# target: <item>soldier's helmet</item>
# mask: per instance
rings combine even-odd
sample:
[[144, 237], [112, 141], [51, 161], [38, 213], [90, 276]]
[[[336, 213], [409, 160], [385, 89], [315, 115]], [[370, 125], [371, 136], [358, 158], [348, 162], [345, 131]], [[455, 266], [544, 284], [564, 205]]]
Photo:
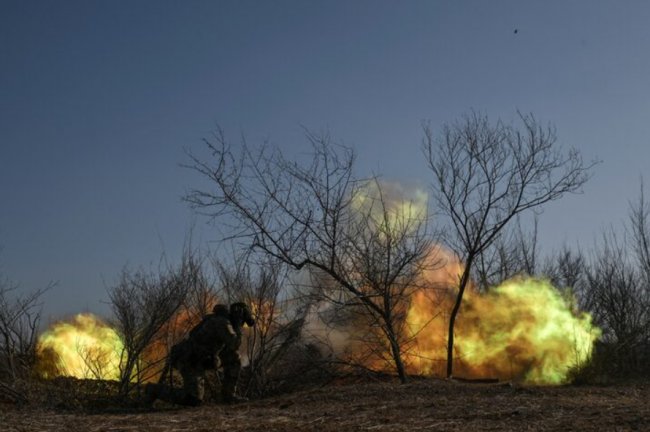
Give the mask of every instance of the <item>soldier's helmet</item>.
[[227, 305], [221, 304], [217, 304], [213, 307], [212, 311], [214, 315], [219, 316], [229, 317], [229, 310]]
[[253, 327], [255, 325], [255, 321], [252, 316], [250, 310], [246, 304], [242, 302], [237, 302], [230, 305], [230, 314], [231, 318], [247, 324], [249, 327]]

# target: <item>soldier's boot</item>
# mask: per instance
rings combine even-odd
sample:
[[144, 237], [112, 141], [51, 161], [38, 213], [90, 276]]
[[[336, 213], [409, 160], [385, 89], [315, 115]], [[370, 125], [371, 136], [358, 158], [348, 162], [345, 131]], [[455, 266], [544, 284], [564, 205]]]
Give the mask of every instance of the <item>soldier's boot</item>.
[[234, 404], [238, 403], [247, 402], [248, 400], [247, 398], [236, 395], [236, 380], [226, 375], [222, 384], [221, 392], [222, 398], [222, 402], [226, 404]]

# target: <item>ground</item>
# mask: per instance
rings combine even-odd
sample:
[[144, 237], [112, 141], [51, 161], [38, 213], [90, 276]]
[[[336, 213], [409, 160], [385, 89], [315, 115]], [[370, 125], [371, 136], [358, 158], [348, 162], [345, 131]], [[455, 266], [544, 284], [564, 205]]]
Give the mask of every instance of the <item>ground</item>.
[[0, 430], [21, 432], [36, 431], [194, 431], [379, 431], [602, 431], [650, 431], [650, 384], [595, 386], [529, 387], [504, 383], [482, 384], [429, 379], [419, 379], [406, 384], [379, 382], [346, 383], [230, 406], [210, 404], [195, 408], [181, 408], [155, 404], [154, 409], [125, 410], [109, 413], [100, 410], [93, 413], [56, 408], [44, 409], [29, 404], [21, 407], [11, 404], [0, 405]]

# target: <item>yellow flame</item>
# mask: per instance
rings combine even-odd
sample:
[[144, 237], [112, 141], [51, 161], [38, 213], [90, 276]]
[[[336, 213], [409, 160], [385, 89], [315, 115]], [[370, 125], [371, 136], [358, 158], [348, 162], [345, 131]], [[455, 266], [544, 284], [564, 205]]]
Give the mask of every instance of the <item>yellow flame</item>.
[[[600, 330], [592, 324], [591, 317], [588, 313], [575, 311], [572, 302], [546, 280], [533, 278], [514, 278], [492, 288], [485, 294], [479, 294], [470, 287], [465, 294], [455, 326], [454, 362], [454, 375], [470, 378], [488, 378], [510, 379], [537, 384], [559, 384], [565, 382], [571, 368], [588, 360], [594, 343], [600, 335]], [[442, 290], [433, 295], [425, 289], [418, 289], [412, 295], [407, 317], [407, 326], [414, 341], [414, 347], [405, 354], [409, 372], [430, 375], [443, 375], [446, 367], [447, 337], [450, 308], [455, 296], [454, 289]], [[448, 276], [448, 287], [457, 286], [458, 275], [462, 268], [457, 261], [448, 261], [448, 265], [438, 271], [425, 276], [431, 287]]]
[[[70, 376], [83, 379], [119, 380], [121, 359], [125, 358], [124, 343], [116, 330], [92, 314], [78, 314], [70, 320], [55, 323], [40, 336], [37, 345], [37, 372], [46, 379], [58, 376]], [[140, 369], [146, 371], [141, 378], [145, 381], [156, 381], [164, 366], [163, 358], [167, 355], [169, 347], [184, 337], [202, 318], [203, 311], [182, 307], [159, 331], [146, 348], [138, 360]], [[210, 295], [205, 300], [205, 306], [209, 311], [218, 300]]]
[[525, 382], [551, 384], [559, 384], [565, 381], [570, 368], [588, 359], [595, 341], [600, 335], [600, 330], [593, 326], [590, 314], [573, 312], [571, 303], [545, 279], [517, 278], [508, 281], [491, 290], [486, 296], [471, 296], [466, 321], [474, 321], [474, 331], [466, 332], [459, 341], [458, 351], [470, 364], [490, 366], [499, 375], [521, 376]]
[[[83, 379], [98, 379], [115, 380], [119, 378], [120, 357], [123, 351], [124, 344], [116, 331], [97, 317], [88, 313], [75, 315], [69, 322], [59, 322], [54, 324], [39, 337], [37, 348], [39, 355], [39, 369], [45, 378], [51, 378], [58, 375], [71, 376]], [[54, 362], [55, 364], [41, 364], [47, 362]]]
[[[600, 330], [593, 325], [589, 314], [575, 311], [572, 302], [546, 280], [531, 278], [514, 278], [490, 289], [486, 295], [477, 293], [471, 283], [466, 290], [455, 326], [454, 362], [454, 375], [470, 378], [492, 378], [520, 380], [527, 383], [554, 384], [565, 382], [570, 369], [589, 359], [594, 342], [600, 335]], [[423, 270], [420, 278], [410, 290], [406, 321], [401, 337], [404, 350], [403, 358], [409, 373], [444, 376], [446, 372], [447, 342], [450, 311], [454, 303], [460, 278], [464, 270], [464, 264], [452, 253], [436, 244], [429, 253], [429, 261], [443, 263]], [[373, 223], [370, 228], [380, 233], [415, 229], [427, 218], [427, 194], [417, 189], [408, 191], [397, 184], [373, 181], [363, 185], [355, 194], [352, 202], [355, 213]], [[385, 358], [371, 355], [363, 363], [375, 369], [392, 368]], [[364, 350], [364, 346], [351, 341], [352, 357]], [[348, 329], [351, 336], [355, 329]]]

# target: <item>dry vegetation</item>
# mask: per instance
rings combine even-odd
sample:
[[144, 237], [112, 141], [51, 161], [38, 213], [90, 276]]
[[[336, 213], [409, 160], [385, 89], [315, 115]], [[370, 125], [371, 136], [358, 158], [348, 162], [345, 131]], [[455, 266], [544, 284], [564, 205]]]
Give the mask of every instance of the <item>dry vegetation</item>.
[[[217, 190], [193, 191], [187, 198], [192, 205], [217, 218], [235, 221], [232, 228], [245, 248], [232, 268], [196, 253], [189, 246], [179, 267], [162, 268], [159, 274], [125, 270], [118, 284], [109, 289], [115, 326], [125, 344], [120, 360], [120, 381], [80, 380], [70, 378], [38, 379], [36, 340], [42, 290], [28, 297], [15, 296], [15, 288], [0, 277], [0, 351], [0, 431], [290, 431], [421, 430], [447, 431], [650, 430], [650, 381], [650, 209], [641, 190], [639, 201], [630, 204], [629, 236], [619, 239], [614, 232], [603, 237], [601, 248], [590, 255], [567, 248], [541, 262], [538, 255], [536, 225], [530, 238], [520, 226], [504, 228], [519, 212], [578, 188], [588, 178], [577, 154], [561, 160], [551, 148], [554, 138], [540, 141], [535, 134], [545, 131], [529, 127], [530, 149], [519, 148], [519, 134], [498, 152], [476, 152], [475, 139], [468, 139], [468, 160], [455, 167], [457, 152], [449, 149], [450, 159], [432, 167], [442, 183], [448, 166], [457, 177], [468, 166], [461, 192], [442, 188], [449, 208], [459, 205], [467, 220], [452, 221], [472, 238], [449, 240], [428, 226], [428, 220], [419, 216], [415, 201], [400, 200], [405, 213], [391, 212], [391, 190], [377, 180], [354, 176], [354, 153], [331, 143], [328, 136], [307, 135], [315, 150], [312, 164], [300, 165], [263, 146], [257, 154], [242, 144], [242, 155], [234, 154], [222, 134], [217, 134], [215, 144], [207, 143], [216, 161], [206, 162], [192, 156], [193, 168], [206, 176]], [[404, 337], [405, 315], [432, 245], [443, 242], [465, 265], [455, 308], [459, 309], [463, 288], [471, 278], [482, 292], [516, 275], [543, 276], [564, 289], [577, 306], [590, 312], [603, 333], [590, 361], [577, 366], [568, 379], [583, 386], [531, 387], [508, 383], [484, 383], [408, 377], [403, 361], [411, 340]], [[182, 316], [189, 326], [211, 309], [213, 302], [243, 300], [256, 312], [258, 324], [241, 346], [250, 362], [242, 374], [239, 391], [255, 400], [235, 406], [220, 405], [212, 399], [199, 408], [186, 408], [158, 401], [152, 406], [144, 404], [141, 387], [187, 328], [173, 328]], [[327, 335], [340, 321], [356, 330], [349, 336], [364, 342], [350, 358], [335, 352], [328, 337], [321, 341], [304, 329], [315, 314]], [[552, 184], [550, 171], [569, 167], [549, 194], [520, 203], [525, 184]], [[538, 176], [504, 182], [523, 189], [491, 195], [504, 178], [519, 178], [521, 168], [542, 161]], [[476, 180], [471, 159], [478, 158], [478, 164], [497, 177]], [[301, 272], [310, 282], [293, 286], [291, 277]], [[389, 367], [369, 367], [368, 358], [382, 358]], [[327, 305], [337, 316], [320, 316], [319, 305]], [[511, 171], [498, 174], [505, 160], [513, 160]], [[152, 346], [160, 348], [153, 359], [144, 356]], [[479, 159], [484, 154], [502, 156], [495, 161]], [[208, 394], [217, 394], [215, 385], [208, 386]], [[512, 197], [512, 205], [495, 205]], [[453, 338], [449, 337], [448, 352], [452, 352]], [[472, 190], [478, 197], [462, 195]]]
[[[487, 430], [512, 431], [532, 430], [539, 431], [561, 430], [598, 431], [637, 431], [650, 430], [650, 384], [602, 386], [524, 387], [508, 383], [482, 384], [429, 379], [414, 379], [404, 386], [394, 382], [366, 381], [333, 383], [324, 387], [255, 401], [235, 406], [208, 404], [198, 408], [184, 408], [158, 403], [152, 408], [98, 399], [94, 401], [95, 409], [90, 411], [70, 405], [66, 408], [33, 404], [22, 406], [3, 404], [0, 411], [0, 430], [13, 431], [212, 431], [217, 430], [240, 431], [335, 431], [388, 430], [482, 431]], [[59, 379], [55, 387], [68, 395], [80, 392], [79, 386], [102, 387], [102, 383]], [[51, 387], [48, 396], [52, 403], [56, 398]], [[103, 392], [107, 389], [94, 388]]]

